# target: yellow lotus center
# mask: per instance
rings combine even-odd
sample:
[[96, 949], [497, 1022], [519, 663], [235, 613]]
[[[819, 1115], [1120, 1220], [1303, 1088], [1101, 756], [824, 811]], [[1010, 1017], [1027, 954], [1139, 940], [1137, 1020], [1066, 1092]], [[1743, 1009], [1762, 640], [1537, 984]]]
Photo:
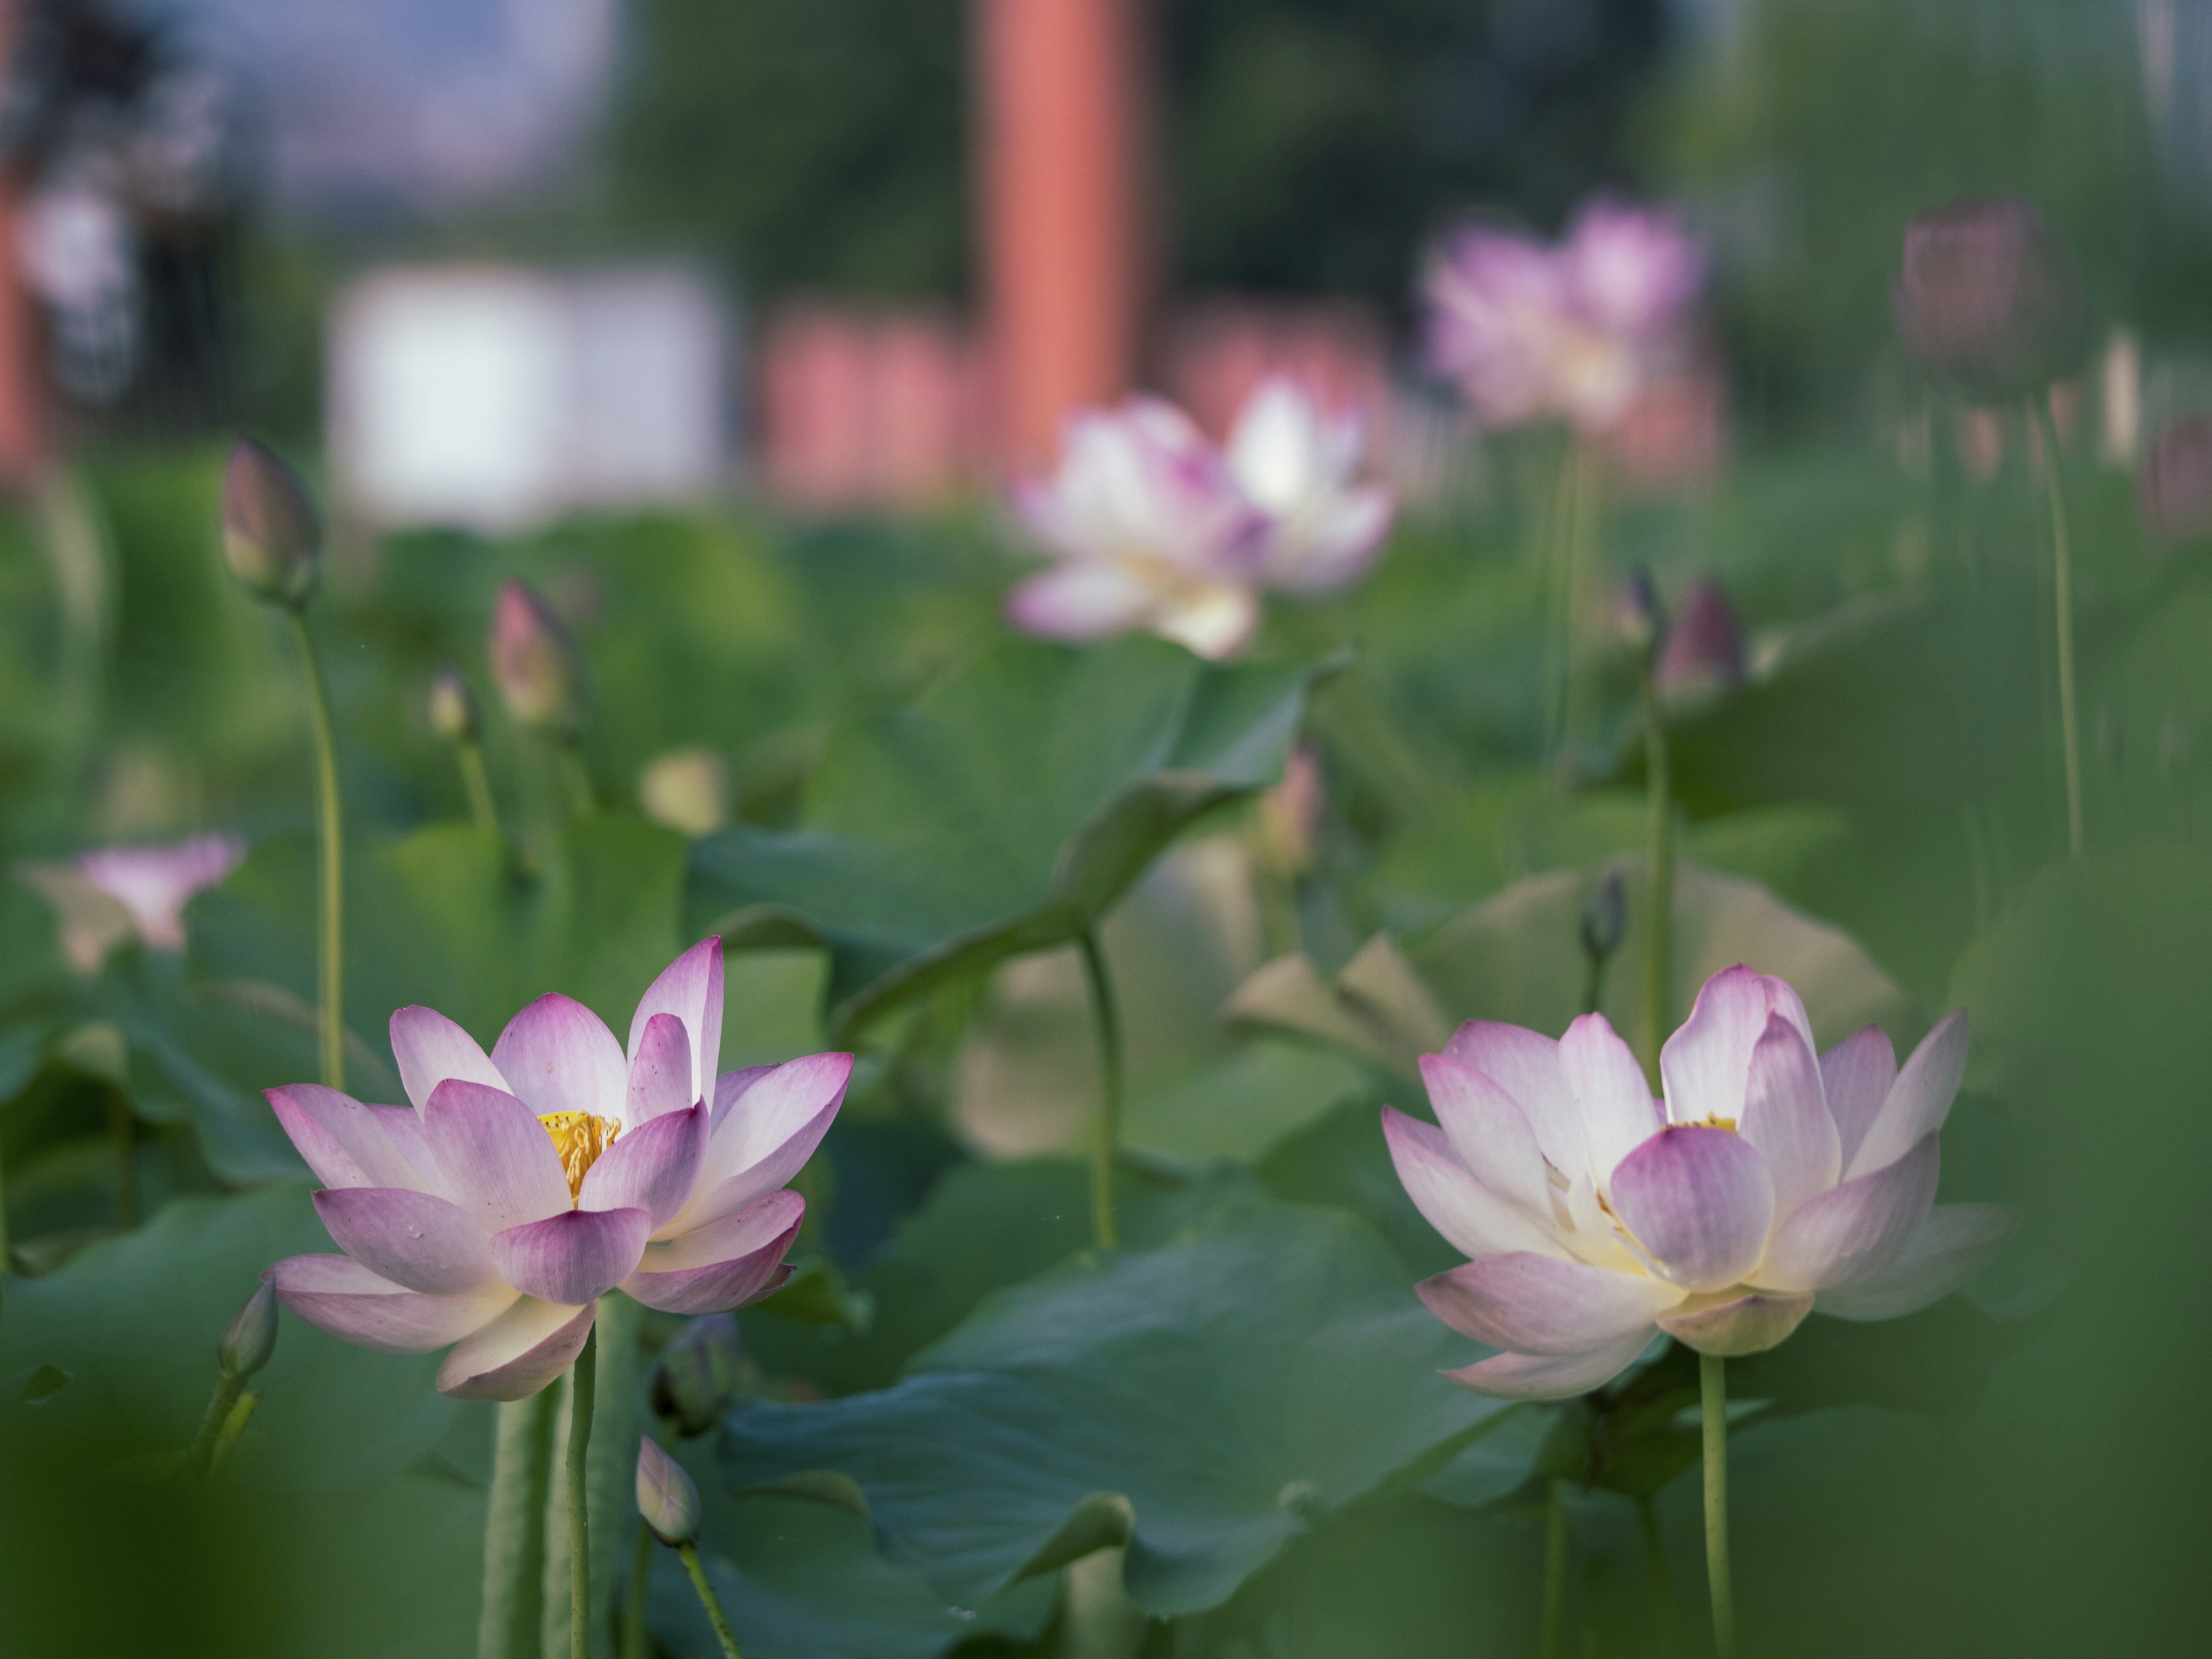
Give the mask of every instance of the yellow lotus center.
[[572, 1203], [580, 1200], [581, 1185], [588, 1170], [617, 1138], [622, 1127], [619, 1121], [580, 1110], [542, 1115], [538, 1121], [545, 1127], [562, 1164], [571, 1193]]

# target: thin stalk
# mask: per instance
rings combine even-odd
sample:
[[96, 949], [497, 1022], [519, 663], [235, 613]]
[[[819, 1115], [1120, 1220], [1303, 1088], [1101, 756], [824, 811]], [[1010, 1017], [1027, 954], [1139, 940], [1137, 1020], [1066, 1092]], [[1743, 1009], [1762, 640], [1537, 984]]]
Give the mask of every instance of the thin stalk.
[[1565, 1607], [1568, 1557], [1567, 1481], [1556, 1476], [1550, 1482], [1546, 1509], [1546, 1548], [1540, 1646], [1542, 1659], [1561, 1659], [1565, 1650]]
[[496, 836], [501, 832], [495, 801], [490, 788], [480, 745], [474, 741], [465, 738], [456, 744], [456, 757], [474, 826], [479, 830]]
[[2031, 397], [2028, 400], [2031, 419], [2037, 423], [2042, 440], [2053, 539], [2057, 671], [2070, 856], [2080, 858], [2084, 849], [2083, 810], [2076, 702], [2069, 540], [2057, 436], [2045, 397]]
[[185, 1470], [191, 1478], [200, 1479], [207, 1475], [219, 1435], [242, 1390], [243, 1379], [228, 1375], [220, 1376], [194, 1440], [185, 1455]]
[[109, 1134], [115, 1163], [115, 1221], [118, 1232], [134, 1230], [139, 1222], [133, 1115], [129, 1100], [120, 1089], [109, 1089]]
[[717, 1637], [726, 1659], [741, 1659], [738, 1644], [715, 1593], [698, 1555], [696, 1545], [687, 1542], [678, 1547], [679, 1555]]
[[567, 1447], [567, 1485], [572, 1594], [571, 1640], [572, 1659], [590, 1659], [590, 1559], [588, 1547], [588, 1502], [586, 1461], [594, 1404], [598, 1333], [595, 1327], [588, 1334], [574, 1366], [571, 1389], [571, 1413]]
[[1588, 692], [1589, 665], [1580, 645], [1587, 629], [1592, 560], [1601, 513], [1601, 476], [1595, 446], [1577, 437], [1571, 451], [1574, 507], [1566, 552], [1565, 641], [1559, 740], [1563, 750], [1573, 738], [1583, 700]]
[[1111, 980], [1094, 928], [1085, 928], [1078, 939], [1088, 987], [1100, 1054], [1102, 1097], [1094, 1128], [1092, 1155], [1092, 1202], [1095, 1243], [1102, 1249], [1115, 1248], [1119, 1242], [1115, 1212], [1115, 1169], [1122, 1091], [1122, 1053], [1119, 1019]]
[[220, 1474], [235, 1455], [246, 1430], [261, 1400], [260, 1393], [249, 1391], [241, 1395], [225, 1418], [212, 1451], [209, 1471], [210, 1479]]
[[1657, 1652], [1666, 1659], [1671, 1659], [1676, 1650], [1678, 1612], [1655, 1503], [1648, 1494], [1637, 1499], [1639, 1524], [1652, 1593], [1654, 1631]]
[[1586, 973], [1582, 1003], [1582, 1012], [1586, 1014], [1598, 1012], [1601, 1006], [1607, 957], [1595, 952], [1586, 952]]
[[324, 1084], [333, 1089], [343, 1088], [343, 848], [340, 793], [332, 725], [321, 663], [303, 610], [290, 611], [304, 666], [317, 759], [319, 822], [320, 842], [319, 870], [319, 988], [320, 1046]]
[[641, 1522], [636, 1528], [629, 1589], [624, 1605], [620, 1649], [621, 1659], [648, 1659], [645, 1606], [649, 1589], [652, 1548], [654, 1540], [650, 1529]]
[[581, 819], [596, 816], [598, 805], [588, 772], [578, 744], [574, 740], [562, 742], [559, 747], [561, 769], [574, 815]]
[[1715, 1644], [1718, 1659], [1735, 1659], [1737, 1646], [1729, 1550], [1727, 1506], [1725, 1361], [1717, 1355], [1699, 1355], [1703, 1434], [1704, 1489], [1707, 1561]]
[[549, 1385], [532, 1396], [499, 1406], [491, 1488], [486, 1521], [482, 1601], [477, 1649], [478, 1659], [542, 1659], [543, 1583], [547, 1500], [550, 1493], [557, 1389]]
[[1544, 668], [1545, 756], [1547, 761], [1556, 758], [1564, 738], [1569, 678], [1571, 663], [1572, 581], [1578, 485], [1577, 439], [1569, 434], [1563, 441], [1548, 530]]
[[1659, 1061], [1671, 1000], [1671, 928], [1674, 862], [1668, 747], [1656, 690], [1651, 661], [1647, 655], [1638, 669], [1647, 771], [1649, 913], [1646, 929], [1644, 994], [1640, 1012], [1638, 1050], [1649, 1079], [1656, 1085], [1659, 1079]]
[[4, 1165], [0, 1165], [0, 1276], [3, 1276], [9, 1271], [10, 1249], [5, 1200], [5, 1175]]

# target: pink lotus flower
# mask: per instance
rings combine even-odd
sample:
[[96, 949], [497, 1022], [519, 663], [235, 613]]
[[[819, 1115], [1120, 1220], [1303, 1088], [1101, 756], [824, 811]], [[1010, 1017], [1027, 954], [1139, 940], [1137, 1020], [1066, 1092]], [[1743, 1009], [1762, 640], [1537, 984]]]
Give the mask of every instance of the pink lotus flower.
[[1609, 428], [1625, 415], [1638, 394], [1685, 356], [1705, 272], [1701, 250], [1670, 216], [1598, 198], [1582, 208], [1562, 242], [1553, 247], [1519, 233], [1470, 228], [1451, 234], [1432, 258], [1425, 281], [1431, 364], [1457, 383], [1480, 418], [1496, 427], [1559, 418], [1590, 431]]
[[1883, 1319], [1917, 1310], [1960, 1286], [2000, 1251], [2015, 1224], [2012, 1211], [1978, 1203], [1936, 1206], [1939, 1132], [1962, 1078], [1969, 1038], [1963, 1012], [1942, 1020], [1899, 1069], [1886, 1035], [1869, 1025], [1817, 1059], [1805, 1010], [1790, 985], [1739, 965], [1706, 981], [1687, 1020], [1662, 1048], [1663, 1100], [1653, 1100], [1638, 1061], [1601, 1014], [1577, 1018], [1558, 1042], [1521, 1027], [1473, 1021], [1421, 1064], [1441, 1129], [1385, 1108], [1384, 1130], [1401, 1181], [1432, 1226], [1473, 1260], [1417, 1287], [1431, 1310], [1456, 1330], [1504, 1352], [1446, 1375], [1471, 1390], [1509, 1399], [1565, 1398], [1600, 1386], [1631, 1364], [1660, 1331], [1704, 1353], [1736, 1357], [1778, 1345], [1814, 1309], [1849, 1319]]
[[245, 842], [228, 835], [210, 835], [167, 845], [106, 849], [82, 854], [75, 862], [78, 874], [88, 883], [122, 903], [142, 940], [151, 948], [180, 951], [185, 944], [181, 914], [191, 897], [223, 880], [246, 857]]
[[1182, 411], [1158, 398], [1138, 396], [1112, 410], [1088, 410], [1070, 419], [1059, 471], [1049, 482], [1032, 482], [1015, 492], [1015, 510], [1032, 536], [1057, 561], [1056, 567], [1018, 586], [1008, 600], [1009, 618], [1022, 630], [1049, 638], [1085, 641], [1143, 629], [1178, 642], [1202, 657], [1223, 659], [1242, 647], [1257, 623], [1256, 566], [1267, 527], [1212, 446]]
[[1263, 585], [1292, 592], [1319, 593], [1340, 590], [1363, 575], [1380, 550], [1395, 511], [1394, 496], [1385, 487], [1355, 483], [1365, 449], [1364, 423], [1356, 413], [1332, 417], [1292, 380], [1272, 375], [1261, 382], [1241, 407], [1227, 446], [1228, 469], [1252, 505], [1267, 516], [1267, 531], [1259, 572]]
[[459, 1399], [516, 1400], [537, 1391], [574, 1359], [591, 1328], [599, 1297], [617, 1288], [651, 1308], [688, 1316], [727, 1310], [758, 1301], [789, 1274], [782, 1261], [803, 1218], [804, 1200], [784, 1188], [818, 1145], [842, 1102], [852, 1056], [831, 1053], [715, 1076], [724, 997], [721, 943], [710, 938], [679, 957], [648, 988], [633, 1016], [628, 1054], [590, 1010], [560, 994], [539, 998], [509, 1022], [489, 1057], [457, 1024], [426, 1007], [401, 1008], [390, 1023], [393, 1051], [411, 1107], [364, 1105], [332, 1089], [301, 1084], [268, 1091], [281, 1124], [324, 1185], [313, 1202], [342, 1254], [291, 1256], [269, 1270], [283, 1304], [334, 1336], [383, 1352], [422, 1352], [453, 1344], [437, 1376], [440, 1389]]

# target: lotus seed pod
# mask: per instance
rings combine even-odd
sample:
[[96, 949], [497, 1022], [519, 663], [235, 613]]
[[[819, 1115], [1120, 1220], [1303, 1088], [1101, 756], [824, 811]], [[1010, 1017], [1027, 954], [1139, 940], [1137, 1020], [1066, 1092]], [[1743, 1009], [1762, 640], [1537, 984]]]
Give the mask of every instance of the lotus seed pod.
[[234, 577], [255, 597], [297, 608], [311, 596], [319, 580], [321, 540], [319, 515], [298, 476], [270, 449], [252, 438], [240, 438], [234, 443], [225, 468], [222, 495], [222, 526], [225, 558]]
[[489, 649], [493, 678], [510, 715], [519, 723], [572, 739], [581, 729], [586, 702], [583, 664], [566, 627], [538, 594], [520, 581], [503, 582], [495, 608]]
[[439, 738], [448, 744], [458, 744], [475, 742], [479, 736], [480, 720], [477, 704], [469, 684], [459, 669], [449, 665], [441, 669], [433, 682], [428, 702], [428, 719], [433, 730]]
[[664, 1351], [650, 1380], [650, 1398], [654, 1413], [685, 1437], [700, 1434], [714, 1425], [735, 1395], [743, 1350], [738, 1328], [733, 1316], [726, 1313], [695, 1317]]
[[1922, 365], [1978, 401], [2008, 402], [2039, 391], [2080, 364], [2087, 346], [2086, 313], [2079, 277], [2066, 248], [2032, 204], [2014, 196], [1957, 201], [1915, 217], [1906, 228], [1902, 268], [1893, 288], [1893, 309], [1899, 336]]
[[273, 1285], [264, 1277], [225, 1329], [218, 1346], [218, 1361], [223, 1376], [245, 1379], [263, 1369], [272, 1356], [277, 1335], [278, 1310]]
[[648, 1528], [665, 1546], [679, 1547], [694, 1541], [697, 1536], [700, 1506], [696, 1487], [681, 1466], [649, 1437], [641, 1437], [636, 1474], [636, 1495], [640, 1513]]
[[1609, 872], [1584, 904], [1580, 921], [1580, 935], [1583, 951], [1592, 958], [1602, 963], [1618, 949], [1625, 931], [1626, 915], [1625, 884], [1620, 871]]
[[1662, 696], [1672, 696], [1723, 689], [1741, 684], [1747, 675], [1745, 647], [1737, 619], [1719, 584], [1708, 577], [1697, 582], [1686, 594], [1668, 630], [1655, 667], [1655, 684]]

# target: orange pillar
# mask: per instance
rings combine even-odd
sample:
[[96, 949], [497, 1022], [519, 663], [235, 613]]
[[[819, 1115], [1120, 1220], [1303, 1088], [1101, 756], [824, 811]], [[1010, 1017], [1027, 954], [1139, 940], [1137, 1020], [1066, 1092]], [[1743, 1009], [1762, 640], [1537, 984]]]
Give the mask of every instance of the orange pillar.
[[1026, 471], [1049, 463], [1065, 414], [1078, 406], [1112, 400], [1132, 387], [1136, 361], [1147, 246], [1140, 214], [1140, 0], [975, 0], [977, 97], [976, 127], [994, 459], [1004, 472]]
[[[12, 175], [0, 174], [0, 483], [21, 485], [42, 478], [52, 459], [35, 315], [17, 263], [16, 238], [23, 182]], [[5, 74], [26, 7], [18, 0], [16, 3], [0, 3], [0, 74]]]

